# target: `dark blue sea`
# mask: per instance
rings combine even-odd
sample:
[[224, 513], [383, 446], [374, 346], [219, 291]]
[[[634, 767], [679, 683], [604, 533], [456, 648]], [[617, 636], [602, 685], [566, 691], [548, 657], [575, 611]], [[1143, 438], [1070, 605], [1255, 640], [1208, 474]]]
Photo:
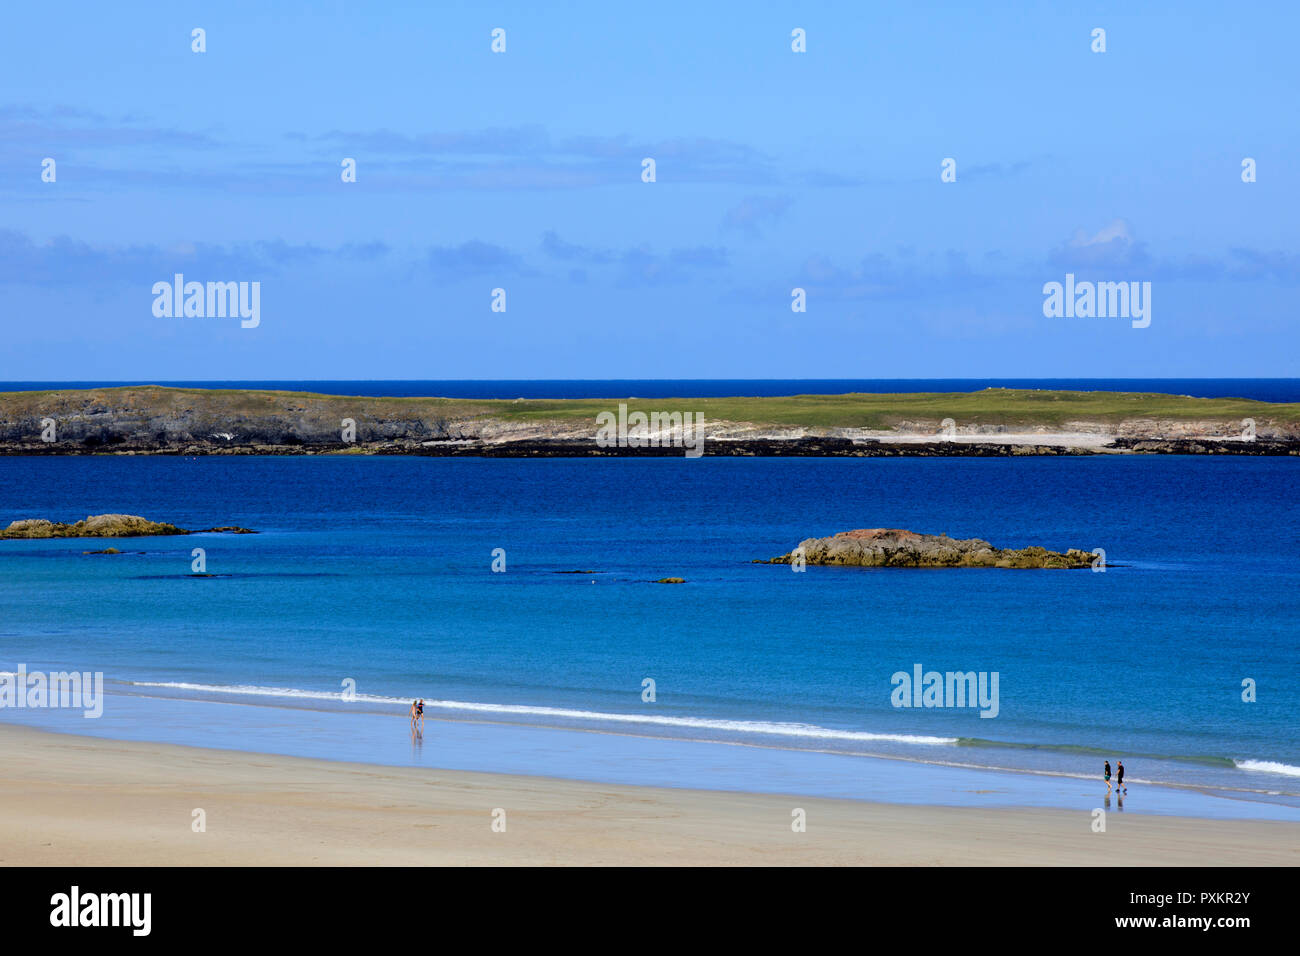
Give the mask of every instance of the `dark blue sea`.
[[646, 398], [764, 396], [819, 394], [926, 392], [970, 392], [990, 387], [1098, 391], [1154, 392], [1210, 398], [1234, 397], [1273, 402], [1300, 402], [1300, 379], [1045, 379], [989, 378], [967, 379], [621, 380], [492, 380], [349, 381], [331, 380], [293, 381], [174, 381], [0, 382], [0, 391], [111, 387], [121, 385], [156, 385], [199, 388], [253, 388], [378, 397], [446, 397], [470, 399]]
[[[1149, 812], [1300, 818], [1300, 461], [1284, 458], [1119, 457], [992, 459], [464, 459], [347, 456], [255, 458], [95, 457], [0, 458], [0, 526], [27, 516], [69, 521], [100, 512], [131, 512], [197, 529], [236, 523], [259, 533], [117, 540], [0, 541], [0, 669], [102, 671], [109, 686], [103, 716], [0, 708], [0, 718], [71, 732], [343, 759], [649, 783], [955, 804], [1102, 806], [1101, 762], [1123, 759], [1133, 786], [1128, 809]], [[1105, 571], [873, 570], [755, 564], [815, 535], [880, 526], [987, 539], [997, 546], [1104, 549]], [[998, 674], [996, 716], [972, 707], [894, 707], [894, 674], [926, 671]], [[410, 739], [406, 711], [413, 697], [424, 697], [432, 720], [422, 740]], [[604, 383], [602, 394], [650, 394], [644, 383]], [[194, 548], [203, 548], [207, 577], [193, 577]], [[87, 555], [112, 543], [122, 555]], [[497, 397], [527, 390], [512, 382]]]

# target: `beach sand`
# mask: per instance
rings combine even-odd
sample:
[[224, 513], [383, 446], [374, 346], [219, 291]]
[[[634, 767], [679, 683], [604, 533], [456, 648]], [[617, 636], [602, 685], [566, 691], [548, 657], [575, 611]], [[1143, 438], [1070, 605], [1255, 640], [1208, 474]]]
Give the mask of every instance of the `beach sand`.
[[[1300, 825], [1282, 822], [1206, 820], [1109, 812], [1106, 833], [1093, 833], [1089, 811], [1003, 809], [999, 810], [891, 805], [842, 800], [605, 785], [556, 779], [390, 767], [88, 738], [0, 724], [0, 757], [6, 769], [0, 793], [0, 865], [1013, 865], [1295, 865], [1300, 862]], [[806, 810], [807, 832], [792, 832], [792, 809]], [[505, 810], [506, 832], [492, 831], [495, 808]], [[194, 809], [205, 811], [206, 832], [192, 830]]]

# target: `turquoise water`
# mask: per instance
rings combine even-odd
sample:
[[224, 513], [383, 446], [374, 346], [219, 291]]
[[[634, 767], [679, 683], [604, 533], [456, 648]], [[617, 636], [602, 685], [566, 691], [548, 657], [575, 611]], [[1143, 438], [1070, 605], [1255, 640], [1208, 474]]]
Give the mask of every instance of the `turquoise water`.
[[[0, 669], [103, 671], [110, 685], [103, 718], [0, 709], [0, 719], [113, 736], [308, 755], [637, 782], [957, 803], [984, 789], [993, 802], [1099, 806], [1101, 761], [1123, 759], [1130, 779], [1149, 794], [1135, 810], [1183, 813], [1205, 791], [1219, 795], [1196, 812], [1291, 816], [1300, 802], [1300, 505], [1300, 461], [1116, 456], [1072, 459], [619, 459], [527, 461], [340, 456], [292, 458], [0, 458], [0, 521], [122, 511], [196, 527], [239, 523], [261, 533], [125, 540], [0, 541]], [[985, 538], [1000, 546], [1105, 549], [1107, 572], [790, 568], [749, 563], [787, 551], [803, 537], [878, 525]], [[998, 672], [998, 716], [982, 719], [977, 708], [894, 708], [892, 674], [923, 670]], [[425, 697], [432, 722], [423, 748], [412, 746], [404, 714], [413, 696]], [[208, 578], [190, 577], [192, 548], [205, 548]], [[1258, 702], [1242, 702], [1242, 680], [1256, 682]], [[491, 571], [495, 548], [505, 549], [506, 572]], [[357, 700], [340, 700], [345, 680], [355, 681]], [[82, 555], [111, 543], [128, 554]], [[656, 701], [641, 699], [646, 678], [655, 681]]]

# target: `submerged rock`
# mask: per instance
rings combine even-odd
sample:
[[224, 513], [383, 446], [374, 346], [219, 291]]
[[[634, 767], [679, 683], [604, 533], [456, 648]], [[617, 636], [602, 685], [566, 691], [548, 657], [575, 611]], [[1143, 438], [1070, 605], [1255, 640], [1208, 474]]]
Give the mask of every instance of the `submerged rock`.
[[805, 539], [790, 553], [757, 563], [792, 564], [801, 556], [807, 564], [870, 567], [937, 567], [1044, 568], [1076, 569], [1091, 567], [1095, 556], [1090, 552], [1072, 548], [1063, 553], [1036, 546], [1015, 550], [994, 548], [989, 542], [979, 539], [953, 539], [945, 535], [928, 535], [900, 529], [861, 529], [838, 533], [830, 537]]
[[[75, 523], [58, 523], [43, 519], [22, 519], [11, 522], [8, 527], [0, 531], [0, 539], [29, 539], [98, 537], [109, 538], [169, 535], [185, 535], [197, 532], [181, 528], [169, 523], [157, 522], [135, 515], [115, 514], [103, 514], [88, 517]], [[230, 526], [205, 530], [210, 532], [255, 533], [246, 529]]]

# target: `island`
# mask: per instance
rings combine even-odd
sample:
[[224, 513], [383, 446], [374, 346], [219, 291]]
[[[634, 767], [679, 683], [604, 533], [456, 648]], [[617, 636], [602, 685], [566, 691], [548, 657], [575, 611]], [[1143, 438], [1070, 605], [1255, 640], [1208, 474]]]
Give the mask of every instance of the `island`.
[[953, 568], [960, 567], [1032, 569], [1078, 569], [1092, 567], [1096, 559], [1092, 552], [1072, 548], [1062, 553], [1035, 546], [1018, 549], [1000, 549], [981, 539], [952, 539], [947, 534], [931, 535], [900, 529], [875, 528], [844, 531], [828, 537], [805, 539], [790, 553], [756, 563], [825, 565], [886, 568]]
[[[115, 538], [213, 533], [255, 534], [251, 530], [235, 526], [226, 526], [206, 529], [188, 530], [169, 523], [157, 522], [136, 515], [116, 514], [91, 515], [74, 523], [62, 523], [41, 519], [17, 519], [0, 531], [0, 539], [103, 538]], [[114, 549], [108, 549], [105, 553], [113, 553]]]
[[0, 455], [276, 455], [357, 454], [536, 458], [634, 456], [974, 457], [1119, 454], [1300, 455], [1300, 404], [1154, 393], [992, 388], [969, 392], [660, 398], [498, 399], [350, 396], [261, 389], [213, 389], [135, 385], [0, 393]]

